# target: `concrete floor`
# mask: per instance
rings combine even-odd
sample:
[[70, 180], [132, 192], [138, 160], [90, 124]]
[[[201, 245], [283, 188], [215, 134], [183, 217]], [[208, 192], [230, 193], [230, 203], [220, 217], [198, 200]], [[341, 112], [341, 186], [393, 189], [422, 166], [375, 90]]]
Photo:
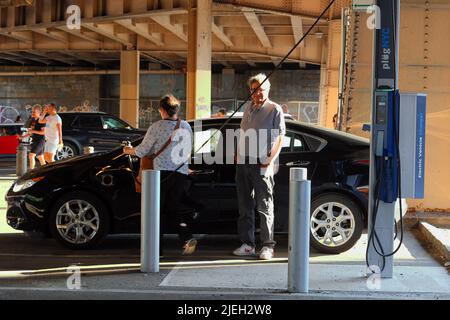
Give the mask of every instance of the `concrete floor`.
[[[403, 246], [395, 256], [394, 279], [379, 279], [366, 277], [365, 254], [367, 235], [363, 235], [356, 245], [347, 252], [337, 255], [326, 255], [311, 251], [310, 262], [310, 295], [287, 294], [287, 235], [278, 235], [276, 257], [273, 261], [262, 261], [252, 258], [238, 259], [230, 254], [239, 242], [236, 236], [200, 236], [198, 251], [188, 257], [181, 256], [179, 244], [174, 236], [166, 237], [165, 257], [161, 261], [161, 272], [157, 274], [140, 274], [139, 269], [140, 239], [138, 235], [110, 236], [99, 248], [87, 251], [74, 251], [63, 248], [53, 239], [31, 238], [6, 226], [4, 205], [0, 202], [0, 298], [9, 299], [31, 297], [49, 299], [69, 297], [83, 299], [89, 298], [138, 299], [160, 298], [177, 299], [208, 299], [215, 296], [225, 299], [301, 299], [371, 298], [392, 299], [450, 299], [450, 278], [446, 269], [433, 259], [416, 239], [412, 230], [406, 230]], [[80, 266], [82, 271], [82, 289], [75, 292], [67, 289], [67, 267], [73, 265]], [[0, 190], [6, 190], [0, 180]]]

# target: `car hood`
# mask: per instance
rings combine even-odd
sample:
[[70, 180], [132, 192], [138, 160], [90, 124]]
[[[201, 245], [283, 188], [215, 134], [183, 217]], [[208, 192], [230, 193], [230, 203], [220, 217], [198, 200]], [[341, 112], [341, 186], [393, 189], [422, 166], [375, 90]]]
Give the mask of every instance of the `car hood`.
[[72, 170], [77, 171], [89, 168], [105, 161], [105, 156], [109, 153], [95, 153], [93, 154], [83, 155], [72, 158], [65, 160], [58, 161], [30, 171], [28, 172], [19, 179], [17, 180], [25, 180], [48, 175], [49, 174], [59, 170]]

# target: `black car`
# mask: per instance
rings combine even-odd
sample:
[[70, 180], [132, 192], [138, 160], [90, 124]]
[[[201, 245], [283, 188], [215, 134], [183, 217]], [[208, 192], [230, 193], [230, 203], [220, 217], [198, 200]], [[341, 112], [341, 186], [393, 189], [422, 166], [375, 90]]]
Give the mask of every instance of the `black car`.
[[[112, 151], [98, 154], [85, 155], [62, 161], [29, 172], [18, 180], [9, 190], [6, 197], [8, 205], [7, 223], [15, 229], [50, 233], [63, 244], [72, 248], [91, 248], [109, 233], [140, 233], [140, 195], [134, 191], [134, 176], [138, 171], [139, 159], [122, 154], [121, 147]], [[339, 253], [350, 249], [360, 237], [367, 220], [367, 188], [369, 176], [369, 144], [367, 140], [348, 134], [286, 120], [287, 130], [279, 160], [279, 171], [275, 178], [275, 232], [288, 232], [288, 208], [289, 168], [304, 167], [308, 169], [308, 177], [312, 182], [311, 225], [311, 245], [323, 253]], [[194, 233], [221, 234], [236, 233], [236, 222], [238, 215], [235, 182], [235, 164], [206, 164], [198, 159], [200, 153], [196, 153], [190, 167], [195, 172], [191, 177], [192, 185], [189, 195], [203, 206], [200, 211], [184, 208], [194, 219]], [[195, 127], [195, 145], [199, 146], [211, 133], [219, 129], [226, 119], [209, 119], [203, 121], [200, 129]], [[200, 151], [213, 157], [217, 145], [225, 135], [224, 131], [214, 135], [214, 139]], [[232, 119], [225, 129], [239, 129], [240, 119]], [[142, 137], [131, 144], [138, 145]], [[173, 231], [166, 229], [165, 234]]]
[[64, 146], [55, 156], [57, 160], [66, 159], [78, 155], [83, 154], [83, 148], [86, 146], [93, 146], [95, 152], [109, 151], [119, 146], [125, 140], [134, 140], [145, 134], [145, 130], [135, 129], [127, 123], [119, 118], [113, 115], [100, 112], [66, 112], [58, 114], [62, 120], [62, 129]]

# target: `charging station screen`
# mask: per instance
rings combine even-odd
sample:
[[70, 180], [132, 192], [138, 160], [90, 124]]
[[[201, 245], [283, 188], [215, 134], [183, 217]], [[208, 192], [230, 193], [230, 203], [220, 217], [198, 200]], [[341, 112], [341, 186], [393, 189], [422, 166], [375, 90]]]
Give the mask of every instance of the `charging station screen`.
[[[386, 102], [382, 101], [377, 101], [376, 120], [376, 124], [379, 125], [385, 125], [386, 123], [386, 114], [387, 106]], [[380, 97], [379, 96], [379, 100], [383, 100], [385, 99], [380, 99], [382, 97]]]

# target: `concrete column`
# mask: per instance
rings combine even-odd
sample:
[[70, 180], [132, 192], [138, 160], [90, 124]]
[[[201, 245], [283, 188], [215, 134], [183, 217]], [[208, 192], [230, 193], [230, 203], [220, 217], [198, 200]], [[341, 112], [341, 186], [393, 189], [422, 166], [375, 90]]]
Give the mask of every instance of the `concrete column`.
[[139, 72], [140, 66], [139, 55], [139, 51], [122, 51], [121, 54], [120, 81], [120, 118], [124, 120], [134, 127], [138, 127], [139, 123]]
[[198, 2], [196, 9], [190, 7], [189, 11], [188, 32], [188, 49], [187, 82], [187, 119], [194, 119], [210, 117], [211, 113], [211, 68], [212, 46], [212, 0], [203, 0]]

